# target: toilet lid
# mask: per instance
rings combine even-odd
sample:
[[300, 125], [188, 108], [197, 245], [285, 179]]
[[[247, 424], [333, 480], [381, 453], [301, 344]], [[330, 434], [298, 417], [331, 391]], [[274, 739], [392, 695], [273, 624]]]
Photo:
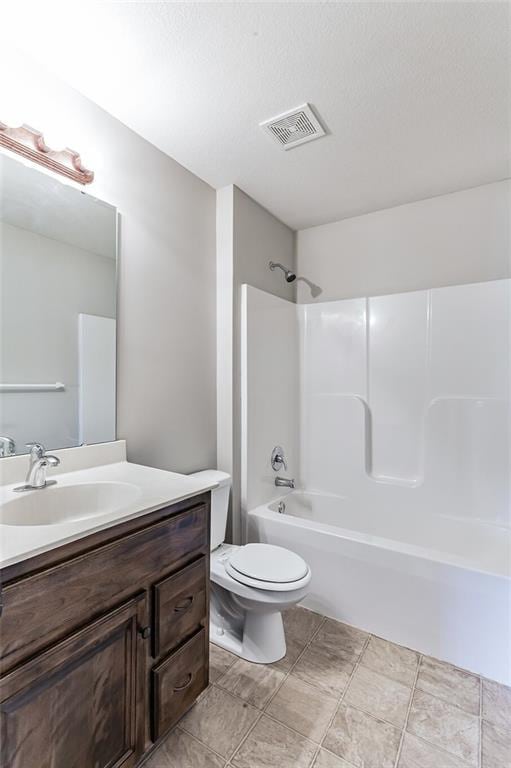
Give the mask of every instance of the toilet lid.
[[299, 581], [308, 575], [309, 569], [305, 561], [297, 554], [282, 547], [258, 543], [244, 545], [236, 550], [230, 558], [229, 563], [231, 574], [234, 570], [239, 576], [252, 580], [277, 584], [287, 584]]

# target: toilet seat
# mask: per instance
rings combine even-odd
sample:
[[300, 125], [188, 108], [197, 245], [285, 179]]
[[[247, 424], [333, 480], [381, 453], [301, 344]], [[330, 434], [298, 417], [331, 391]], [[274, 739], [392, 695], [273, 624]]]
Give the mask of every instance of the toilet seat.
[[224, 562], [226, 572], [237, 582], [258, 589], [272, 591], [289, 591], [301, 588], [309, 583], [311, 576], [309, 567], [303, 559], [295, 553], [282, 547], [265, 544], [255, 543], [236, 548]]

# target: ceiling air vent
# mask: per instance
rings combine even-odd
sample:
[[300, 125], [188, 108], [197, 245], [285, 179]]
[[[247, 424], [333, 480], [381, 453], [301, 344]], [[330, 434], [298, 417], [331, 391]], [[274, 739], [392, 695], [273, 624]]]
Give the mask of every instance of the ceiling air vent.
[[324, 136], [326, 132], [315, 115], [309, 104], [304, 104], [299, 107], [277, 116], [269, 120], [260, 123], [260, 127], [277, 142], [282, 149], [287, 150], [291, 149], [297, 146]]

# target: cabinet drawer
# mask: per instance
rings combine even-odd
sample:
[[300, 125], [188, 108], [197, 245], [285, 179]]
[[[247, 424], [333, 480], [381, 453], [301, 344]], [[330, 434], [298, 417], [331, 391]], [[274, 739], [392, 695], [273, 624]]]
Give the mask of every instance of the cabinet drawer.
[[162, 653], [169, 651], [198, 629], [207, 617], [207, 587], [208, 581], [207, 560], [204, 556], [198, 562], [193, 563], [177, 573], [154, 585], [154, 607], [153, 654], [156, 658]]
[[154, 741], [159, 738], [174, 725], [193, 703], [197, 697], [207, 685], [207, 676], [208, 662], [206, 642], [206, 632], [203, 628], [183, 646], [171, 655], [163, 662], [154, 668], [152, 674], [153, 696], [152, 728]]
[[135, 590], [146, 588], [159, 579], [174, 565], [178, 567], [208, 551], [208, 510], [206, 505], [201, 504], [67, 561], [36, 574], [5, 586], [2, 591], [3, 609], [0, 624], [2, 669], [10, 669], [26, 656], [31, 655], [72, 631], [83, 623], [84, 617], [94, 618], [131, 596]]

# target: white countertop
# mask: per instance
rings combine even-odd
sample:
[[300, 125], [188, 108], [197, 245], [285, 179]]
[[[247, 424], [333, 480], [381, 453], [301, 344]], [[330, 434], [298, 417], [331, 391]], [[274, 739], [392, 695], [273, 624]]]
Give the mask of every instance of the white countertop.
[[[110, 527], [214, 488], [217, 484], [202, 481], [193, 477], [135, 464], [123, 461], [58, 474], [52, 471], [51, 478], [57, 480], [58, 486], [105, 481], [129, 483], [137, 486], [140, 490], [138, 497], [120, 509], [92, 517], [48, 525], [0, 525], [0, 567], [4, 567]], [[0, 486], [0, 505], [21, 495], [13, 491], [20, 481]], [[51, 493], [51, 487], [46, 489], [26, 492], [32, 494]]]

